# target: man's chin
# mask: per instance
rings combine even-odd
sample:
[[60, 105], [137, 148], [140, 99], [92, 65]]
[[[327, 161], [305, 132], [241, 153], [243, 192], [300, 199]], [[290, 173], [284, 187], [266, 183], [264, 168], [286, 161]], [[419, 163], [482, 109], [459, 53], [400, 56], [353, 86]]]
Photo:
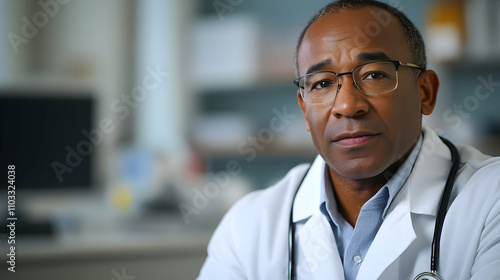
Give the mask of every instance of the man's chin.
[[[335, 166], [330, 166], [337, 174], [345, 178], [353, 180], [360, 180], [374, 178], [380, 176], [384, 176], [390, 178], [392, 174], [383, 174], [388, 172], [386, 166], [374, 165], [363, 163], [352, 163], [340, 162], [337, 164], [332, 164]], [[336, 168], [335, 165], [340, 166], [340, 168]]]

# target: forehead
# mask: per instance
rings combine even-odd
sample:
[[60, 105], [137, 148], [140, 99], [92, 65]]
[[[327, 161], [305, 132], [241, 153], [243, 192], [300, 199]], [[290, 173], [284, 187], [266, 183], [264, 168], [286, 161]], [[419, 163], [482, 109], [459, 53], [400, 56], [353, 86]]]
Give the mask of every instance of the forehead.
[[340, 11], [324, 17], [314, 22], [308, 29], [305, 34], [298, 52], [297, 60], [299, 68], [299, 74], [304, 75], [309, 66], [325, 60], [331, 61], [333, 66], [351, 69], [357, 63], [366, 62], [359, 59], [359, 54], [380, 52], [385, 53], [391, 60], [411, 60], [412, 56], [399, 20], [394, 16], [388, 12], [380, 8], [371, 6], [367, 6], [359, 9]]

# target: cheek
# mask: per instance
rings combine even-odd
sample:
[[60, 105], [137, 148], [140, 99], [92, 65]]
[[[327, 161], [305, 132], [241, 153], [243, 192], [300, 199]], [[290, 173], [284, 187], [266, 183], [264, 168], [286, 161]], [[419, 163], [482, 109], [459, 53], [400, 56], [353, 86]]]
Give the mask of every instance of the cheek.
[[420, 99], [417, 93], [409, 91], [406, 92], [402, 91], [396, 96], [379, 106], [381, 115], [388, 129], [389, 136], [392, 140], [395, 150], [402, 150], [399, 152], [404, 152], [412, 145], [420, 130], [421, 118]]
[[399, 121], [408, 129], [412, 130], [416, 129], [415, 125], [419, 124], [422, 118], [421, 113], [420, 98], [418, 92], [413, 89], [413, 92], [409, 90], [406, 94], [406, 96], [402, 96], [399, 101], [399, 105], [397, 107], [397, 114], [401, 117]]
[[329, 116], [331, 112], [331, 104], [330, 106], [326, 104], [322, 104], [318, 105], [310, 105], [306, 110], [306, 114], [311, 123], [310, 124], [310, 125], [321, 124], [328, 120]]
[[392, 96], [389, 94], [383, 98], [375, 101], [374, 102], [378, 112], [387, 123], [389, 127], [394, 126], [401, 128], [416, 129], [410, 125], [415, 125], [417, 121], [421, 119], [421, 115], [420, 100], [417, 92], [412, 92], [409, 90], [405, 92], [405, 88], [400, 91], [396, 92]]
[[306, 112], [308, 120], [309, 130], [311, 134], [316, 145], [320, 144], [323, 141], [321, 141], [324, 137], [325, 132], [331, 113], [330, 114], [331, 108], [324, 106], [316, 106], [313, 110], [309, 110]]

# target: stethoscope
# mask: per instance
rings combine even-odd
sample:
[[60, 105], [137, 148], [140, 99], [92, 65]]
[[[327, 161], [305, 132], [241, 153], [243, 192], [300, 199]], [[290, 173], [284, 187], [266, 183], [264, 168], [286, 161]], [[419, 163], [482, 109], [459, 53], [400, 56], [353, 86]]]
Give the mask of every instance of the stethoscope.
[[[441, 199], [435, 224], [433, 239], [431, 249], [430, 272], [424, 272], [417, 275], [413, 280], [444, 280], [438, 275], [437, 271], [440, 249], [440, 242], [443, 224], [446, 214], [451, 193], [459, 166], [460, 160], [460, 156], [456, 147], [451, 142], [444, 138], [440, 137], [443, 142], [447, 145], [451, 152], [452, 166], [449, 172], [445, 186], [444, 192]], [[294, 202], [297, 194], [309, 170], [309, 168], [304, 175], [293, 197], [290, 215], [289, 226], [289, 234], [288, 241], [289, 245], [288, 250], [288, 255], [289, 259], [288, 264], [288, 279], [292, 279], [292, 272], [294, 271], [295, 263], [295, 250], [294, 246], [295, 240], [295, 229], [293, 219]]]

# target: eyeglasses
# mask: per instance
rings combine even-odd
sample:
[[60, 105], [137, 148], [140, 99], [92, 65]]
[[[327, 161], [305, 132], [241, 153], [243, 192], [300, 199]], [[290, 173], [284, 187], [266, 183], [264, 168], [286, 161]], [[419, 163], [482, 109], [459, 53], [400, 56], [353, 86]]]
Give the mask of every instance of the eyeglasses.
[[354, 68], [351, 72], [337, 73], [330, 71], [322, 71], [307, 74], [293, 81], [299, 88], [300, 93], [304, 101], [309, 104], [321, 104], [329, 102], [335, 99], [342, 84], [339, 84], [339, 77], [345, 75], [351, 74], [353, 79], [353, 85], [362, 93], [366, 95], [378, 95], [391, 92], [398, 87], [398, 70], [400, 66], [406, 66], [415, 68], [424, 71], [424, 68], [412, 63], [402, 63], [399, 61], [376, 61], [362, 64]]

